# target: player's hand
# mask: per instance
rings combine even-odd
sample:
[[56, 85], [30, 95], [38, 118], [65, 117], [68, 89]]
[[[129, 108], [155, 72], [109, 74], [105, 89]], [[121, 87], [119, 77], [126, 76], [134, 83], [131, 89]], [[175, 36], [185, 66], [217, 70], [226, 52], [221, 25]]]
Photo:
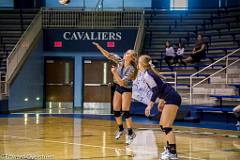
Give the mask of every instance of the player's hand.
[[111, 71], [113, 74], [117, 72], [117, 68], [114, 66], [112, 66]]
[[91, 43], [97, 47], [101, 46], [97, 43], [95, 42], [94, 42]]
[[149, 117], [151, 115], [151, 111], [152, 107], [151, 105], [148, 105], [145, 110], [145, 116]]
[[160, 100], [158, 104], [158, 111], [161, 112], [162, 112], [163, 109], [165, 104], [164, 100]]
[[234, 109], [233, 107], [233, 112], [240, 112], [240, 105], [236, 106]]

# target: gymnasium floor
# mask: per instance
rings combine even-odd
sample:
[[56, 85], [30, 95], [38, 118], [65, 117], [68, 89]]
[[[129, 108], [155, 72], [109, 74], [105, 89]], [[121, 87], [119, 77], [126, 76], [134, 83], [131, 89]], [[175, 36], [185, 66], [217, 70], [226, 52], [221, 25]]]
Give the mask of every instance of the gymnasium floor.
[[[159, 130], [157, 124], [144, 123], [144, 121], [135, 123], [134, 126], [137, 136], [134, 142], [129, 146], [124, 145], [124, 136], [117, 144], [114, 140], [114, 133], [116, 129], [112, 116], [94, 116], [78, 114], [60, 114], [56, 115], [52, 114], [13, 114], [9, 115], [1, 116], [0, 121], [0, 159], [12, 159], [22, 157], [29, 157], [37, 159], [91, 159], [96, 160], [100, 159], [113, 160], [154, 160], [158, 159], [159, 155], [163, 150], [163, 144], [161, 138], [162, 133]], [[239, 131], [227, 130], [207, 129], [186, 127], [176, 126], [175, 130], [178, 144], [177, 144], [179, 159], [184, 160], [205, 160], [209, 159], [214, 160], [238, 160], [240, 156], [240, 144]], [[150, 121], [146, 119], [146, 122]]]

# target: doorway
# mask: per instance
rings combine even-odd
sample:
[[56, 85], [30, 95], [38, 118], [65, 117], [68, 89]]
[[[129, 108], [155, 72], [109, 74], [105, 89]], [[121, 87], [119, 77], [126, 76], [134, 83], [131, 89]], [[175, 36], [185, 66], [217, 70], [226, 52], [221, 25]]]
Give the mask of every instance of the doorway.
[[48, 58], [46, 59], [45, 60], [45, 83], [44, 81], [45, 89], [45, 101], [47, 108], [60, 111], [59, 110], [60, 108], [62, 112], [65, 109], [73, 108], [74, 94], [73, 95], [74, 87], [74, 61], [73, 59], [55, 58]]
[[113, 79], [113, 77], [110, 70], [111, 66], [109, 62], [102, 60], [91, 60], [85, 59], [84, 62], [84, 97], [83, 95], [84, 103], [84, 111], [85, 113], [98, 114], [110, 114], [111, 112], [112, 92], [112, 86], [111, 86]]

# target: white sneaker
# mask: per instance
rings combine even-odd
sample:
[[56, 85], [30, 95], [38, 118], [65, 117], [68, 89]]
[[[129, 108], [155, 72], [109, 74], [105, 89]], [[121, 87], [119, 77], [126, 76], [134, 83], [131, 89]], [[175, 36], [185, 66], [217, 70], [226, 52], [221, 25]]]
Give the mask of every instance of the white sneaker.
[[237, 121], [237, 124], [234, 126], [239, 127], [240, 125], [240, 121]]
[[178, 158], [177, 159], [177, 154], [174, 154], [170, 153], [167, 149], [165, 154], [163, 151], [164, 154], [161, 155], [161, 160], [177, 160]]
[[164, 152], [161, 153], [161, 156], [163, 156], [168, 153], [168, 151], [167, 147], [164, 147]]
[[124, 133], [124, 129], [123, 131], [119, 131], [119, 129], [115, 134], [115, 139], [117, 140], [121, 139], [120, 138]]
[[130, 145], [133, 141], [136, 136], [135, 132], [133, 132], [132, 135], [127, 135], [125, 143], [128, 145]]

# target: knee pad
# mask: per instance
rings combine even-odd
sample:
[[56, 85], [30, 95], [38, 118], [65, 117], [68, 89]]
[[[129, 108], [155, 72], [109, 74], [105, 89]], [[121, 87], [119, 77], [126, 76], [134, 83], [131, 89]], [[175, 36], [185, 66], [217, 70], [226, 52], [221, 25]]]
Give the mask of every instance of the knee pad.
[[233, 112], [233, 114], [234, 114], [236, 118], [240, 117], [240, 112]]
[[130, 111], [123, 111], [123, 117], [125, 117], [127, 119], [131, 117]]
[[119, 111], [114, 111], [114, 116], [116, 117], [120, 117], [121, 116], [121, 112]]
[[172, 131], [172, 128], [170, 127], [162, 127], [162, 131], [165, 132], [166, 136], [167, 135]]

